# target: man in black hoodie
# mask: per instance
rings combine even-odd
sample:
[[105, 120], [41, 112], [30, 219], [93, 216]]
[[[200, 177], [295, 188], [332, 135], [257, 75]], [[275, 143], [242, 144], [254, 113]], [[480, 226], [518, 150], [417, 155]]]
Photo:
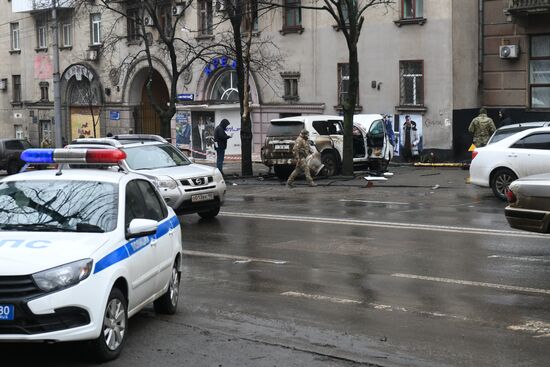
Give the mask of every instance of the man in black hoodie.
[[228, 135], [225, 130], [230, 124], [227, 119], [222, 119], [219, 125], [215, 128], [214, 132], [214, 136], [215, 148], [217, 155], [217, 167], [223, 175], [223, 165], [225, 153], [227, 146], [227, 140], [232, 137]]
[[509, 111], [505, 109], [501, 109], [499, 112], [500, 122], [500, 126], [502, 126], [509, 125], [514, 123], [509, 114]]

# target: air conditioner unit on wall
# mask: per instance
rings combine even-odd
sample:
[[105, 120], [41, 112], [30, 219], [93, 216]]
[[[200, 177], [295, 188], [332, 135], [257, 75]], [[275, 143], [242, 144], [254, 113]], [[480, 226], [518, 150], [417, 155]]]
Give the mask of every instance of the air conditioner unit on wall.
[[143, 24], [146, 26], [150, 27], [154, 26], [152, 18], [149, 15], [145, 15], [143, 18]]
[[214, 5], [216, 12], [221, 12], [225, 11], [225, 0], [214, 0]]
[[172, 8], [172, 15], [175, 16], [180, 16], [185, 10], [185, 3], [176, 3]]
[[516, 45], [501, 45], [499, 49], [499, 55], [501, 59], [514, 59], [519, 57], [519, 47]]
[[98, 58], [98, 50], [94, 49], [90, 49], [86, 51], [86, 59], [89, 61], [96, 61]]

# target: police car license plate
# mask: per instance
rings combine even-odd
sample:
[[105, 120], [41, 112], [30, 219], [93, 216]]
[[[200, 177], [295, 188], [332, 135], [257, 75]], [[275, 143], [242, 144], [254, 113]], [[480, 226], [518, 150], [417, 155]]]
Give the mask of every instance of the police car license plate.
[[214, 195], [213, 193], [209, 193], [207, 194], [194, 195], [191, 197], [191, 201], [194, 202], [200, 202], [204, 201], [213, 200], [214, 199]]
[[275, 145], [275, 150], [287, 150], [291, 147], [287, 144], [285, 145]]
[[14, 306], [12, 305], [0, 304], [0, 321], [8, 320], [14, 320]]

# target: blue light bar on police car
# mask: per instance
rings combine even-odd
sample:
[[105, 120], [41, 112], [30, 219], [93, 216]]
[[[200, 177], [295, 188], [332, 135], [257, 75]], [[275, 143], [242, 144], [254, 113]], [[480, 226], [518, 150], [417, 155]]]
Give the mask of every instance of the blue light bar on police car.
[[34, 148], [32, 149], [27, 149], [21, 153], [21, 160], [29, 164], [54, 164], [58, 163], [77, 164], [117, 164], [126, 158], [126, 153], [118, 149], [40, 149]]

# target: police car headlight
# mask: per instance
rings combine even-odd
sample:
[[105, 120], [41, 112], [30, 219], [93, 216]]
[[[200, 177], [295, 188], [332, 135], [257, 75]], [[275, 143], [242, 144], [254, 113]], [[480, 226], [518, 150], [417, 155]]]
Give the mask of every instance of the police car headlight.
[[33, 274], [32, 276], [37, 286], [42, 290], [48, 292], [68, 287], [77, 284], [88, 277], [91, 273], [93, 261], [90, 259], [85, 259]]
[[157, 183], [159, 188], [163, 188], [172, 189], [170, 190], [177, 188], [177, 183], [175, 180], [168, 176], [159, 176], [157, 179]]
[[214, 171], [214, 175], [213, 175], [215, 183], [216, 182], [220, 182], [224, 180], [222, 173], [216, 168]]

